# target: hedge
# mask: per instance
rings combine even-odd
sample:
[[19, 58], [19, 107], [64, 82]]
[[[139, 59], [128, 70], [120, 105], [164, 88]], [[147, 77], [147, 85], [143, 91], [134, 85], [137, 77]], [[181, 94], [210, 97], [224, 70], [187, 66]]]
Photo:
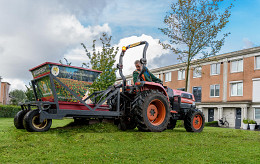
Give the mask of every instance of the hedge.
[[21, 110], [21, 107], [20, 106], [6, 105], [0, 105], [0, 118], [3, 117], [9, 118], [13, 118], [16, 114], [17, 112]]
[[205, 126], [212, 127], [218, 127], [218, 121], [213, 121], [211, 122], [207, 122], [206, 121]]

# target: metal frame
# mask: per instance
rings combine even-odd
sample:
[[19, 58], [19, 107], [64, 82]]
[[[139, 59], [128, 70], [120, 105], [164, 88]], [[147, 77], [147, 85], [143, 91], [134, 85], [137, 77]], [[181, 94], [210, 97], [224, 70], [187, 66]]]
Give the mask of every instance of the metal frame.
[[[126, 50], [137, 46], [145, 44], [143, 52], [143, 57], [140, 61], [145, 67], [146, 63], [146, 52], [149, 44], [145, 41], [140, 41], [142, 42], [135, 43], [125, 47], [126, 49], [121, 52], [119, 62], [117, 66], [119, 70], [119, 73], [123, 80], [123, 84], [111, 86], [107, 90], [95, 92], [83, 100], [77, 96], [75, 92], [73, 91], [63, 83], [56, 77], [50, 73], [46, 75], [37, 78], [31, 81], [32, 83], [33, 90], [36, 100], [39, 100], [37, 94], [36, 85], [38, 89], [37, 81], [42, 78], [48, 76], [50, 80], [51, 88], [54, 99], [54, 102], [42, 101], [34, 101], [20, 104], [23, 110], [31, 110], [33, 106], [38, 108], [40, 113], [40, 121], [43, 121], [45, 119], [61, 119], [64, 117], [97, 117], [108, 118], [119, 117], [125, 115], [125, 107], [122, 109], [120, 109], [120, 104], [121, 104], [120, 100], [121, 96], [131, 102], [134, 101], [125, 94], [126, 90], [126, 79], [122, 72], [123, 66], [123, 57]], [[56, 81], [63, 87], [68, 91], [82, 104], [90, 110], [82, 110], [64, 109], [60, 109], [58, 98], [54, 83], [54, 79]], [[112, 106], [107, 108], [101, 107], [104, 103], [112, 97], [112, 96], [116, 97], [116, 111], [111, 111]], [[97, 97], [101, 97], [98, 102], [94, 101], [95, 108], [91, 108], [90, 105], [85, 103], [86, 100], [91, 99], [96, 100]], [[51, 113], [47, 111], [51, 106], [55, 106], [55, 112]], [[95, 111], [98, 109], [109, 109], [110, 111]], [[141, 74], [145, 71], [142, 69], [138, 77], [140, 79]], [[119, 91], [122, 87], [122, 92]]]
[[[119, 69], [119, 73], [123, 81], [123, 85], [122, 88], [124, 93], [125, 91], [126, 84], [126, 80], [125, 76], [124, 76], [122, 71], [123, 67], [123, 59], [125, 52], [127, 49], [135, 47], [141, 45], [145, 44], [145, 46], [143, 50], [143, 58], [141, 58], [140, 62], [142, 62], [140, 63], [144, 65], [142, 66], [146, 66], [146, 61], [147, 63], [146, 56], [146, 52], [149, 45], [148, 42], [144, 41], [140, 41], [140, 42], [129, 45], [125, 47], [125, 50], [122, 50], [121, 55], [120, 53], [119, 64], [117, 64], [117, 68]], [[138, 76], [138, 81], [140, 81], [141, 76], [144, 72], [144, 71], [143, 67], [142, 69]]]
[[[34, 101], [20, 104], [22, 108], [22, 110], [32, 110], [32, 107], [36, 107], [39, 109], [40, 113], [40, 121], [43, 121], [45, 119], [61, 119], [64, 117], [100, 117], [105, 118], [118, 117], [122, 115], [122, 113], [120, 110], [120, 89], [122, 86], [122, 84], [109, 87], [107, 90], [95, 92], [83, 100], [79, 97], [78, 97], [74, 91], [73, 91], [63, 83], [56, 77], [50, 73], [50, 74], [40, 77], [31, 81], [32, 82], [33, 90], [36, 100], [38, 100], [38, 98], [36, 89], [35, 85], [37, 85], [37, 81], [42, 78], [48, 76], [49, 75], [52, 92], [54, 98], [54, 102], [42, 101]], [[73, 95], [78, 101], [89, 109], [90, 110], [80, 110], [60, 109], [57, 94], [54, 83], [54, 79], [56, 81], [63, 87]], [[115, 96], [117, 102], [116, 111], [96, 111], [96, 109], [107, 109], [111, 110], [111, 107], [108, 108], [100, 106], [102, 105], [113, 96]], [[94, 102], [95, 107], [90, 107], [90, 105], [85, 103], [86, 100], [91, 99], [96, 99], [97, 97], [101, 97], [99, 101], [98, 102]], [[55, 105], [56, 107], [57, 112], [55, 113], [51, 113], [47, 112], [51, 105]], [[49, 107], [47, 108], [43, 107], [45, 106]]]

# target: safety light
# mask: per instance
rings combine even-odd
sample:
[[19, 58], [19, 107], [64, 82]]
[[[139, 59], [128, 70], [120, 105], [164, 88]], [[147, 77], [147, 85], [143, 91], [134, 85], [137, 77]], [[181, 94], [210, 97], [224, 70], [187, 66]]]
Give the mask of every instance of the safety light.
[[122, 51], [126, 51], [126, 47], [124, 45], [122, 48]]

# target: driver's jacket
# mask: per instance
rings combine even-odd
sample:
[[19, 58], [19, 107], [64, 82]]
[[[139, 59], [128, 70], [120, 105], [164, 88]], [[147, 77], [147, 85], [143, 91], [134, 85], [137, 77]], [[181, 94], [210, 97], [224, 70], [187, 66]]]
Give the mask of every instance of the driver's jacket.
[[[155, 77], [148, 69], [147, 67], [142, 68], [145, 69], [144, 72], [141, 76], [140, 82], [141, 81], [146, 81], [160, 83], [162, 82], [159, 78]], [[136, 83], [138, 76], [140, 72], [141, 71], [135, 70], [133, 73], [133, 80], [134, 84]]]

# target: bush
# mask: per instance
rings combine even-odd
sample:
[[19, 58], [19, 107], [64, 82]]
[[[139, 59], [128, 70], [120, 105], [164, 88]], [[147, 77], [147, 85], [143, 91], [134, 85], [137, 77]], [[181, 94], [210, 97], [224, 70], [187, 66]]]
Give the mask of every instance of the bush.
[[218, 127], [218, 121], [213, 121], [211, 122], [207, 122], [206, 121], [205, 126], [214, 127]]
[[256, 124], [256, 121], [252, 120], [251, 120], [247, 123], [252, 124]]
[[248, 122], [248, 119], [243, 119], [243, 123], [246, 124], [248, 124], [249, 120]]
[[6, 105], [0, 105], [0, 117], [13, 118], [16, 114], [17, 112], [21, 110], [21, 107], [20, 106]]

